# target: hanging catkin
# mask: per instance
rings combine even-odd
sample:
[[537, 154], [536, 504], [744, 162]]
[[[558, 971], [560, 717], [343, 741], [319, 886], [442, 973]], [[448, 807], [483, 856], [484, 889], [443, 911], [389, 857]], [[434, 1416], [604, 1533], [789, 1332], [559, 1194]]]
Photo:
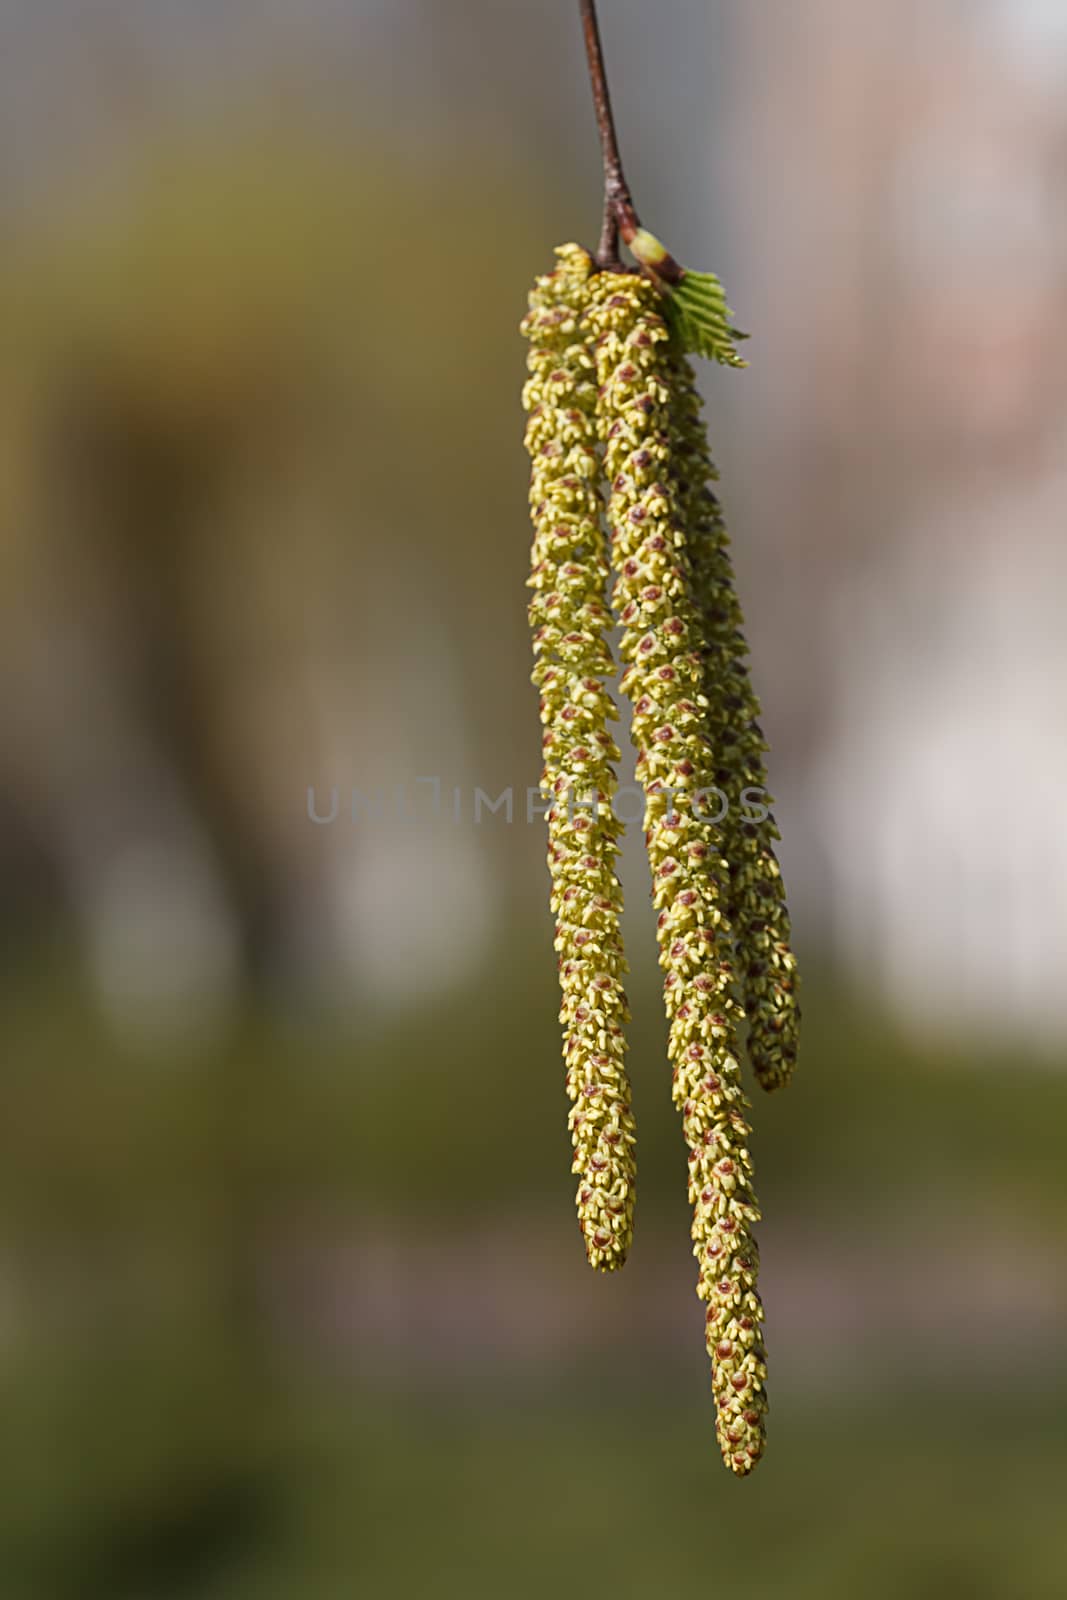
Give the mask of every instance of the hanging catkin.
[[737, 1027], [744, 1017], [734, 984], [729, 872], [721, 830], [714, 822], [715, 765], [709, 742], [700, 621], [691, 593], [691, 561], [672, 451], [670, 336], [658, 289], [644, 278], [605, 271], [592, 279], [588, 323], [596, 352], [599, 395], [597, 414], [605, 455], [615, 605], [624, 626], [622, 686], [633, 704], [633, 739], [638, 751], [637, 771], [646, 793], [646, 841], [652, 874], [674, 1089], [689, 1150], [689, 1195], [694, 1208], [692, 1237], [699, 1268], [698, 1296], [707, 1303], [706, 1338], [712, 1360], [718, 1439], [726, 1462], [739, 1476], [748, 1473], [762, 1454], [766, 1408], [762, 1308], [757, 1292], [758, 1252], [751, 1228], [760, 1217], [752, 1187], [745, 1099], [740, 1081]]
[[736, 594], [729, 539], [712, 484], [718, 480], [701, 414], [701, 401], [692, 367], [675, 343], [667, 360], [672, 460], [676, 470], [675, 481], [687, 535], [694, 605], [698, 614], [708, 710], [708, 730], [715, 762], [714, 781], [726, 801], [723, 828], [725, 853], [730, 865], [730, 912], [748, 1031], [748, 1052], [757, 1080], [770, 1091], [788, 1082], [796, 1062], [799, 1019], [796, 972], [783, 881], [774, 846], [780, 835], [770, 808], [764, 757], [767, 747], [760, 724], [760, 707], [749, 677], [743, 614]]
[[557, 269], [536, 281], [522, 329], [530, 343], [524, 401], [528, 416], [525, 442], [531, 459], [530, 503], [533, 525], [530, 616], [536, 660], [534, 681], [540, 688], [551, 883], [562, 999], [566, 1076], [579, 1222], [590, 1264], [603, 1271], [622, 1266], [631, 1241], [635, 1182], [635, 1133], [625, 1061], [624, 1024], [629, 1020], [623, 982], [626, 969], [620, 927], [622, 896], [615, 869], [620, 827], [612, 812], [618, 750], [608, 728], [616, 712], [606, 683], [615, 673], [607, 636], [612, 620], [603, 598], [609, 570], [601, 518], [600, 464], [597, 447], [595, 362], [580, 325], [588, 300], [592, 261], [577, 245], [559, 248]]

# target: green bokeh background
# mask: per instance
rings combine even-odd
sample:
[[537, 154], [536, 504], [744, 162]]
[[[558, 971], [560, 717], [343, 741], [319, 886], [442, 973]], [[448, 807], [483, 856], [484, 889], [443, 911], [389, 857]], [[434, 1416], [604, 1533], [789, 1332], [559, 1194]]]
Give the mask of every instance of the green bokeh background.
[[[0, 486], [6, 741], [0, 996], [0, 1595], [5, 1600], [335, 1600], [336, 1596], [667, 1595], [732, 1588], [751, 1597], [1059, 1597], [1067, 1589], [1062, 1257], [1067, 1080], [1046, 1040], [976, 1043], [968, 1022], [924, 1039], [902, 1024], [881, 985], [838, 967], [816, 897], [798, 908], [798, 944], [806, 975], [803, 1062], [789, 1095], [757, 1103], [755, 1140], [772, 1379], [771, 1447], [753, 1479], [735, 1483], [719, 1464], [687, 1232], [682, 1138], [669, 1100], [650, 911], [636, 854], [626, 864], [641, 1192], [635, 1252], [618, 1280], [587, 1273], [573, 1219], [540, 829], [491, 821], [466, 841], [494, 888], [496, 921], [468, 964], [443, 980], [413, 960], [386, 1005], [368, 983], [325, 981], [293, 934], [351, 848], [352, 824], [315, 832], [303, 813], [306, 784], [390, 785], [435, 769], [465, 792], [536, 783], [537, 726], [524, 615], [525, 528], [518, 316], [554, 241], [596, 227], [596, 163], [569, 8], [456, 7], [452, 22], [415, 5], [386, 40], [352, 22], [362, 65], [315, 57], [316, 11], [297, 27], [297, 60], [251, 61], [237, 92], [205, 111], [190, 90], [157, 109], [145, 93], [129, 127], [9, 211], [0, 277]], [[64, 824], [93, 856], [93, 772], [123, 763], [107, 709], [122, 700], [158, 741], [193, 801], [238, 935], [222, 1020], [134, 1027], [95, 980], [63, 847]], [[688, 212], [638, 83], [652, 22], [639, 6], [618, 6], [612, 19], [635, 166], [684, 235]], [[736, 485], [738, 561], [757, 640], [777, 595], [773, 551], [788, 529], [743, 531], [746, 488]], [[31, 645], [50, 653], [71, 617], [116, 650], [100, 680], [56, 651], [60, 715], [41, 711]], [[677, 52], [720, 45], [709, 83], [730, 75], [737, 7], [678, 7]], [[356, 856], [385, 862], [406, 919], [449, 912], [434, 872], [408, 874], [366, 824]], [[460, 742], [428, 742], [425, 696], [445, 668]], [[427, 85], [415, 78], [427, 33], [451, 41]], [[808, 732], [779, 724], [769, 703], [768, 728], [801, 761]], [[737, 379], [712, 376], [708, 392], [728, 420]], [[308, 684], [325, 676], [336, 688], [328, 723]], [[367, 913], [347, 936], [374, 946], [383, 930]], [[374, 63], [390, 68], [398, 101], [373, 88]], [[759, 446], [735, 419], [739, 461]]]

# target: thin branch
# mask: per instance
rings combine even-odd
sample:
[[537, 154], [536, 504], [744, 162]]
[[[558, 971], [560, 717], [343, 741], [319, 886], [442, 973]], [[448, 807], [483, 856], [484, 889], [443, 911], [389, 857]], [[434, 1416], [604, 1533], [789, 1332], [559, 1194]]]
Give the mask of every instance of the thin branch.
[[621, 271], [625, 270], [619, 254], [619, 226], [614, 204], [611, 198], [605, 195], [601, 235], [595, 259], [599, 269], [603, 271]]
[[619, 266], [618, 241], [620, 229], [625, 240], [632, 238], [639, 224], [623, 169], [611, 102], [595, 0], [579, 0], [592, 92], [602, 151], [604, 175], [604, 223], [597, 263], [603, 268]]
[[[604, 203], [603, 224], [596, 260], [600, 270], [625, 271], [618, 254], [619, 237], [629, 246], [642, 230], [622, 165], [609, 88], [595, 0], [579, 0], [592, 92], [602, 151], [604, 178]], [[642, 261], [642, 270], [662, 283], [677, 284], [683, 275], [682, 268], [667, 251], [653, 261]]]

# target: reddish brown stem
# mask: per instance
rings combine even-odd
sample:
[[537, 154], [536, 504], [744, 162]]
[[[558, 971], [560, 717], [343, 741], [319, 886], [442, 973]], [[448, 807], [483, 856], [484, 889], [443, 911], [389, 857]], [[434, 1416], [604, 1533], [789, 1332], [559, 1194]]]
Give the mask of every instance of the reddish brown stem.
[[[609, 88], [595, 0], [579, 0], [592, 92], [602, 151], [604, 176], [604, 207], [602, 231], [595, 260], [601, 270], [626, 271], [619, 258], [619, 237], [630, 246], [641, 227], [622, 165]], [[678, 285], [685, 272], [670, 253], [665, 252], [654, 264], [644, 260], [641, 270], [660, 284]]]
[[620, 232], [627, 243], [640, 226], [622, 165], [614, 119], [596, 8], [596, 0], [579, 0], [593, 98], [603, 157], [604, 179], [604, 220], [596, 262], [603, 270], [619, 270], [618, 242]]

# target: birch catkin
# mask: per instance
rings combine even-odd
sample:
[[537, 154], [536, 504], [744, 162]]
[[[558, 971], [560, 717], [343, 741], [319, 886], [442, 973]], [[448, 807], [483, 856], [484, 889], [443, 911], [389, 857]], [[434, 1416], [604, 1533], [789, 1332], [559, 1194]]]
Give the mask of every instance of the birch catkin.
[[[634, 1134], [623, 1030], [628, 1019], [616, 859], [621, 828], [612, 811], [619, 753], [611, 734], [608, 578], [622, 634], [623, 690], [630, 701], [669, 1031], [672, 1090], [688, 1147], [692, 1237], [712, 1371], [718, 1441], [727, 1467], [745, 1476], [761, 1457], [765, 1442], [766, 1366], [754, 1227], [758, 1220], [738, 1041], [745, 1022], [754, 1074], [767, 1090], [787, 1083], [797, 1057], [796, 969], [770, 814], [759, 706], [750, 682], [742, 616], [688, 349], [740, 366], [722, 287], [714, 276], [675, 269], [670, 286], [656, 279], [655, 260], [673, 260], [651, 235], [638, 235], [646, 274], [595, 270], [589, 254], [573, 244], [559, 249], [557, 270], [536, 282], [523, 328], [529, 340], [526, 441], [531, 461], [533, 630], [542, 723], [551, 880], [579, 1217], [590, 1262], [607, 1271], [622, 1265], [630, 1242], [634, 1200]], [[605, 483], [610, 550], [603, 529]]]
[[748, 1033], [747, 1048], [754, 1072], [763, 1089], [772, 1090], [787, 1083], [796, 1063], [799, 1016], [796, 969], [783, 881], [774, 846], [780, 835], [769, 807], [759, 702], [753, 690], [747, 665], [743, 615], [736, 593], [728, 536], [712, 484], [718, 480], [701, 415], [701, 401], [691, 364], [675, 346], [666, 362], [671, 398], [670, 422], [672, 463], [687, 533], [693, 600], [699, 619], [709, 733], [715, 758], [715, 783], [727, 800], [723, 824], [725, 853], [730, 864], [730, 905]]
[[727, 1465], [740, 1476], [749, 1472], [763, 1451], [766, 1405], [762, 1307], [757, 1293], [758, 1253], [751, 1227], [760, 1217], [752, 1187], [745, 1098], [741, 1088], [737, 1028], [743, 1016], [734, 985], [729, 872], [721, 832], [704, 809], [716, 775], [708, 730], [700, 620], [691, 596], [691, 558], [677, 483], [672, 481], [671, 340], [656, 287], [640, 277], [602, 272], [592, 280], [588, 321], [597, 356], [598, 424], [604, 447], [617, 609], [625, 628], [623, 688], [632, 702], [638, 775], [646, 791], [646, 841], [652, 874], [676, 1103], [689, 1149], [689, 1195], [694, 1208], [692, 1237], [699, 1268], [698, 1296], [707, 1303], [706, 1338], [712, 1361], [718, 1439]]
[[615, 670], [607, 638], [612, 619], [603, 598], [609, 570], [601, 518], [600, 465], [597, 448], [595, 363], [582, 328], [592, 270], [590, 257], [575, 245], [558, 249], [559, 267], [536, 283], [522, 328], [530, 343], [524, 401], [528, 416], [525, 442], [531, 459], [530, 505], [534, 528], [530, 583], [534, 593], [530, 607], [542, 723], [551, 884], [562, 997], [564, 1052], [579, 1222], [591, 1266], [608, 1271], [623, 1265], [631, 1241], [635, 1182], [635, 1132], [625, 1065], [627, 1004], [622, 982], [626, 967], [620, 928], [622, 897], [615, 867], [620, 827], [612, 811], [618, 750], [608, 728], [616, 712], [606, 683]]

